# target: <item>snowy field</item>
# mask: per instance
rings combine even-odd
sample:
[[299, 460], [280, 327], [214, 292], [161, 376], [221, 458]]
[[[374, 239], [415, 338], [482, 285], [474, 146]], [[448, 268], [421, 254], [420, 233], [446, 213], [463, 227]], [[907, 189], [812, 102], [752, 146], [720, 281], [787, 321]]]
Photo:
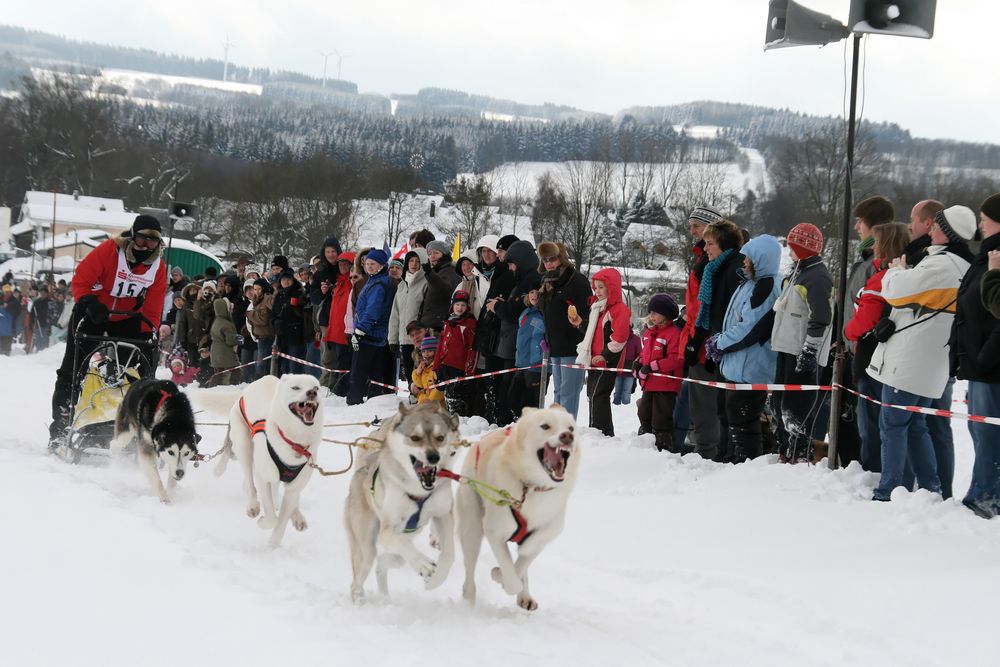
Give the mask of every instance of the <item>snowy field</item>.
[[[721, 176], [721, 191], [741, 199], [748, 190], [753, 191], [759, 198], [774, 190], [763, 155], [757, 149], [741, 148], [749, 162], [749, 168], [744, 172], [737, 163], [668, 163], [648, 165], [645, 171], [653, 173], [651, 193], [659, 191], [663, 180], [675, 178], [679, 171], [684, 173], [682, 182], [696, 183], [700, 180], [714, 181]], [[504, 193], [509, 195], [515, 193], [530, 200], [535, 197], [539, 177], [547, 173], [564, 188], [568, 188], [566, 168], [562, 162], [507, 162], [484, 174], [492, 185], [494, 194]], [[643, 169], [631, 164], [629, 180], [634, 180]], [[612, 182], [621, 183], [621, 165], [617, 164]], [[458, 174], [472, 179], [476, 174]]]
[[[868, 501], [876, 477], [857, 468], [832, 472], [823, 467], [775, 465], [773, 457], [734, 467], [654, 452], [649, 435], [639, 438], [634, 406], [614, 407], [619, 438], [584, 430], [582, 476], [570, 503], [566, 532], [539, 558], [532, 571], [532, 590], [541, 606], [535, 613], [522, 612], [487, 576], [493, 560], [485, 547], [478, 574], [480, 605], [472, 610], [461, 601], [460, 560], [442, 587], [427, 593], [409, 570], [390, 574], [391, 599], [354, 606], [349, 600], [350, 565], [340, 515], [349, 477], [312, 478], [302, 497], [309, 531], [289, 533], [278, 551], [265, 548], [267, 535], [244, 515], [238, 468], [217, 480], [207, 466], [189, 471], [172, 506], [160, 505], [131, 461], [70, 466], [44, 454], [49, 400], [61, 346], [33, 357], [0, 358], [5, 437], [0, 445], [0, 502], [6, 539], [0, 554], [0, 627], [4, 628], [4, 665], [386, 665], [921, 665], [996, 665], [1000, 649], [995, 603], [1000, 595], [1000, 522], [980, 520], [957, 503], [905, 492], [889, 505]], [[355, 421], [391, 413], [393, 401], [386, 397], [349, 409], [338, 399], [326, 400], [326, 422]], [[970, 475], [971, 448], [964, 422], [955, 422], [957, 457], [956, 491], [965, 492]], [[318, 461], [331, 469], [347, 464], [346, 452], [339, 445], [326, 445]], [[201, 449], [208, 454], [220, 447], [223, 428], [207, 427]], [[199, 405], [220, 404], [227, 389], [217, 389]], [[361, 428], [331, 430], [331, 437], [355, 437]], [[462, 434], [475, 439], [483, 425], [464, 425]], [[221, 415], [206, 410], [198, 418], [215, 421]]]

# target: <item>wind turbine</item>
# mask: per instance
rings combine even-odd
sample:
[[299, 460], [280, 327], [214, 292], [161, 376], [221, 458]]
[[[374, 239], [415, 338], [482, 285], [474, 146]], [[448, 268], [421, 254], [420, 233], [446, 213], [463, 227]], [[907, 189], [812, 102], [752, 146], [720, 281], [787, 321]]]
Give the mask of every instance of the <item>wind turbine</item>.
[[224, 64], [223, 81], [228, 81], [229, 50], [231, 48], [237, 45], [230, 43], [228, 32], [226, 35], [226, 41], [224, 44]]
[[337, 79], [342, 81], [341, 76], [342, 64], [343, 60], [352, 57], [351, 55], [342, 55], [334, 48], [334, 52], [338, 57], [338, 68]]
[[322, 87], [326, 88], [325, 87], [327, 76], [327, 65], [329, 56], [336, 54], [336, 50], [326, 53], [319, 51], [319, 54], [323, 57], [324, 61], [323, 70], [322, 83]]

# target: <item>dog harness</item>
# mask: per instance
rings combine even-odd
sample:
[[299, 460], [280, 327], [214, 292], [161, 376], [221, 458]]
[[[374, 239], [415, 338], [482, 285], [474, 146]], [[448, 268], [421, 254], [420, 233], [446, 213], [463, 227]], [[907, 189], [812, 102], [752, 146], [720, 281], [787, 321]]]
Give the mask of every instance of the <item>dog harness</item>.
[[[246, 413], [244, 397], [241, 397], [239, 403], [241, 414], [250, 431], [251, 439], [258, 434], [263, 434], [269, 454], [279, 473], [279, 478], [281, 482], [289, 483], [295, 480], [299, 474], [305, 467], [306, 463], [296, 466], [290, 466], [282, 461], [273, 448], [266, 434], [266, 419], [261, 419], [251, 422]], [[297, 455], [309, 459], [312, 455], [305, 447], [288, 439], [278, 426], [278, 433]]]
[[[516, 504], [511, 504], [509, 507], [516, 526], [514, 531], [506, 540], [519, 546], [535, 532], [529, 528], [527, 520], [519, 510], [518, 506], [523, 503], [528, 491], [528, 487], [524, 485], [521, 501]], [[480, 449], [477, 443], [475, 450], [475, 469], [478, 475], [478, 469], [480, 458]], [[552, 489], [544, 487], [534, 487], [534, 491], [547, 491]], [[505, 435], [509, 435], [511, 431], [511, 427], [505, 428]]]
[[[418, 529], [422, 510], [424, 504], [431, 494], [423, 497], [415, 496], [407, 493], [407, 497], [417, 505], [417, 511], [408, 518], [403, 530], [404, 533], [413, 533]], [[372, 476], [372, 481], [370, 486], [370, 490], [373, 500], [375, 496], [376, 484], [380, 468], [376, 468]]]
[[173, 395], [162, 389], [160, 391], [160, 398], [157, 403], [153, 413], [155, 416], [163, 406], [168, 398]]

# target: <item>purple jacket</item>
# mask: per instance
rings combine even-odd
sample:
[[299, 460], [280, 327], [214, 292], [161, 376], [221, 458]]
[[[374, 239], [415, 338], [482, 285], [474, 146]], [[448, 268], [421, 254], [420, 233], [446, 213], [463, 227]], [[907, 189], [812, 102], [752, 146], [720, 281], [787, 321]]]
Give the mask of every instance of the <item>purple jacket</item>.
[[642, 347], [641, 340], [634, 332], [631, 332], [624, 348], [625, 364], [628, 365], [640, 356]]

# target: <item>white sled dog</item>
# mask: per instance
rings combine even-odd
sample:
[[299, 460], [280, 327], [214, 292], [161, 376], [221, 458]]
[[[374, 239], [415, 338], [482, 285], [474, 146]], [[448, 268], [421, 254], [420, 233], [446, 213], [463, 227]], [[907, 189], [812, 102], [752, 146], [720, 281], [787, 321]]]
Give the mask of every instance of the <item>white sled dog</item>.
[[[244, 475], [244, 488], [247, 499], [246, 514], [252, 518], [258, 517], [258, 525], [265, 530], [272, 529], [269, 546], [275, 548], [280, 545], [289, 520], [298, 531], [306, 530], [307, 524], [299, 508], [300, 495], [313, 472], [308, 465], [315, 455], [322, 437], [323, 412], [321, 403], [317, 399], [320, 384], [314, 376], [300, 374], [285, 374], [280, 379], [267, 375], [248, 386], [232, 409], [223, 454], [215, 472], [218, 477], [224, 473], [229, 459], [234, 457], [240, 460]], [[276, 512], [279, 485], [283, 487], [280, 510]]]
[[[198, 454], [197, 445], [201, 438], [197, 433], [193, 411], [188, 399], [172, 381], [147, 378], [131, 384], [116, 414], [114, 437], [110, 444], [111, 455], [118, 456], [128, 447], [134, 445], [140, 466], [149, 483], [151, 489], [163, 503], [168, 503], [177, 482], [185, 476], [187, 462]], [[167, 485], [165, 489], [157, 467], [160, 462], [167, 468]]]
[[[453, 497], [450, 481], [440, 479], [438, 471], [446, 468], [456, 454], [457, 418], [448, 414], [436, 401], [412, 407], [400, 404], [398, 413], [387, 420], [372, 437], [383, 441], [382, 445], [361, 458], [352, 478], [344, 512], [344, 520], [350, 544], [353, 578], [351, 588], [351, 599], [358, 603], [364, 596], [364, 584], [375, 562], [378, 590], [381, 595], [387, 595], [387, 569], [408, 564], [422, 577], [428, 590], [438, 587], [446, 578], [455, 556], [454, 536]], [[441, 551], [436, 563], [414, 546], [413, 538], [430, 520]]]
[[[537, 609], [538, 603], [530, 596], [527, 570], [540, 553], [563, 529], [568, 496], [577, 478], [580, 454], [575, 442], [575, 421], [562, 406], [555, 404], [546, 409], [525, 408], [520, 419], [509, 427], [489, 433], [476, 444], [465, 458], [461, 475], [507, 491], [519, 502], [519, 506], [498, 506], [486, 502], [467, 484], [460, 485], [456, 500], [459, 537], [464, 557], [465, 573], [463, 596], [470, 604], [476, 600], [475, 569], [484, 535], [498, 563], [492, 570], [492, 578], [503, 586], [506, 593], [516, 596], [518, 606], [529, 611]], [[518, 547], [516, 564], [506, 543], [513, 541]]]

